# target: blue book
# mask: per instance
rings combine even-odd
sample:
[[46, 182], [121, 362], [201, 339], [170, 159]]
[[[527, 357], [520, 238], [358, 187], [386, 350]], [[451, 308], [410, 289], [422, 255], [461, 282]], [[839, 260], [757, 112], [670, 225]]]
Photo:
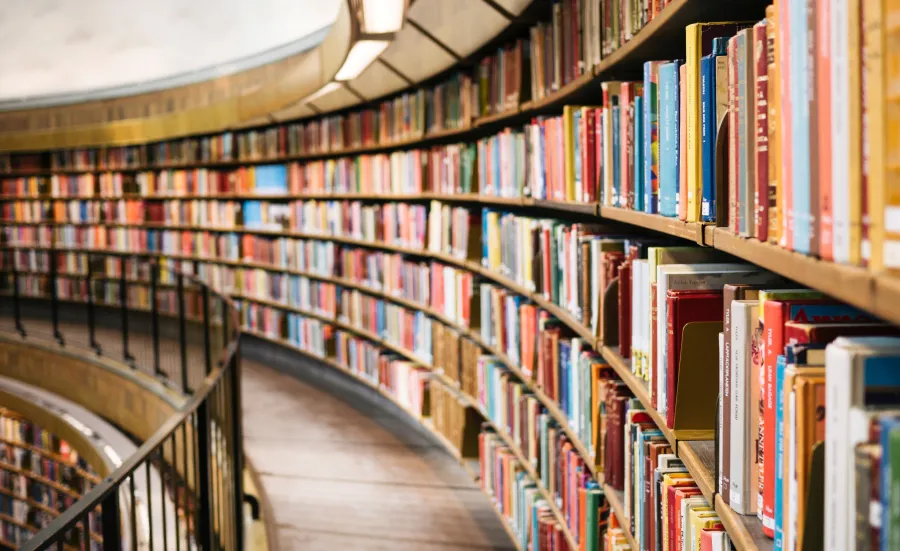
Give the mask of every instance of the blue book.
[[495, 196], [501, 195], [500, 185], [501, 165], [500, 152], [501, 148], [499, 139], [493, 139], [493, 144], [491, 173], [494, 184], [492, 191]]
[[639, 211], [643, 211], [644, 188], [644, 150], [643, 145], [645, 140], [643, 116], [644, 112], [643, 101], [643, 97], [639, 95], [634, 98], [635, 103], [634, 112], [634, 162], [632, 187], [634, 194], [634, 210]]
[[701, 221], [711, 222], [716, 220], [716, 167], [715, 163], [716, 155], [717, 128], [716, 105], [716, 81], [717, 61], [718, 57], [727, 55], [727, 38], [718, 37], [713, 39], [712, 52], [701, 59], [701, 158], [702, 180]]
[[[793, 250], [805, 254], [810, 253], [811, 228], [814, 222], [811, 211], [810, 168], [810, 140], [809, 93], [806, 85], [808, 73], [807, 34], [808, 30], [806, 6], [801, 6], [802, 2], [792, 2], [788, 8], [791, 27], [789, 45], [789, 58], [791, 121], [790, 141], [792, 158], [791, 167], [791, 190], [793, 217]], [[835, 154], [844, 153], [835, 151]]]
[[677, 207], [679, 168], [679, 153], [678, 149], [679, 131], [679, 61], [675, 61], [659, 66], [659, 76], [660, 129], [659, 180], [659, 213], [665, 216], [673, 217], [677, 216]]
[[612, 116], [612, 147], [613, 165], [612, 176], [613, 180], [612, 185], [612, 206], [620, 206], [620, 175], [621, 171], [620, 162], [620, 148], [621, 144], [620, 133], [620, 124], [617, 123], [620, 121], [620, 106], [614, 103], [611, 110]]
[[277, 194], [281, 193], [285, 194], [288, 192], [287, 171], [285, 165], [259, 165], [254, 168], [255, 184], [255, 190], [260, 193], [269, 194]]
[[778, 355], [776, 362], [774, 385], [776, 410], [776, 421], [775, 425], [776, 439], [775, 446], [776, 450], [775, 465], [775, 487], [774, 491], [775, 499], [774, 508], [775, 530], [774, 546], [776, 550], [783, 549], [784, 544], [783, 531], [783, 522], [784, 511], [782, 506], [783, 502], [784, 480], [783, 476], [784, 462], [784, 380], [787, 361], [785, 355]]
[[259, 201], [250, 200], [252, 201], [244, 201], [242, 206], [243, 226], [249, 228], [261, 226], [263, 224], [262, 211], [262, 203]]

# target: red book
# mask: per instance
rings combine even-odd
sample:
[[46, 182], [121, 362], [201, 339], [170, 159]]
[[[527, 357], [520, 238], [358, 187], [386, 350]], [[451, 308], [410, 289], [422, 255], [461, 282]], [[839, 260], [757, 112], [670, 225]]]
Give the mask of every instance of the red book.
[[888, 324], [863, 322], [857, 323], [809, 323], [790, 321], [784, 325], [784, 340], [785, 344], [825, 343], [833, 341], [839, 336], [871, 336], [894, 335], [900, 334], [900, 328]]
[[774, 508], [775, 464], [776, 444], [775, 439], [767, 436], [773, 435], [776, 424], [775, 383], [774, 377], [778, 356], [784, 353], [785, 341], [785, 326], [788, 321], [803, 322], [814, 321], [821, 324], [855, 322], [875, 322], [875, 318], [854, 308], [828, 300], [793, 300], [789, 301], [767, 300], [762, 304], [762, 324], [765, 344], [764, 359], [764, 376], [765, 387], [762, 413], [763, 417], [762, 460], [763, 503], [762, 512], [763, 532], [770, 537], [774, 537]]
[[667, 418], [666, 423], [668, 428], [673, 428], [675, 419], [677, 383], [682, 339], [684, 327], [689, 323], [696, 322], [721, 322], [723, 313], [722, 306], [722, 291], [700, 291], [696, 290], [678, 291], [669, 290], [667, 294], [667, 322], [668, 344], [667, 387], [668, 403], [673, 405], [667, 408]]
[[701, 494], [700, 488], [695, 485], [691, 486], [677, 486], [673, 485], [668, 488], [668, 498], [667, 502], [668, 514], [668, 526], [663, 528], [668, 529], [669, 537], [669, 551], [676, 551], [679, 549], [680, 537], [681, 517], [680, 513], [681, 507], [681, 502], [683, 498]]
[[621, 264], [618, 269], [619, 285], [619, 325], [618, 329], [619, 335], [619, 353], [624, 358], [630, 358], [631, 348], [631, 282], [631, 258]]

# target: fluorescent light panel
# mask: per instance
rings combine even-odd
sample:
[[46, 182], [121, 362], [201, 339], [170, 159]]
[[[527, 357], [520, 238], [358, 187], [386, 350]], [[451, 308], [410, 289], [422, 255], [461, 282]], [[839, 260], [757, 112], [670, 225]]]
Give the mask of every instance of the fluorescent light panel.
[[331, 81], [315, 92], [306, 97], [302, 101], [305, 103], [312, 101], [328, 94], [336, 90], [341, 87], [340, 83], [335, 81]]
[[354, 44], [349, 53], [342, 66], [334, 78], [339, 81], [345, 81], [354, 79], [374, 61], [385, 49], [389, 45], [388, 41], [378, 40], [361, 40]]
[[374, 34], [383, 33], [392, 33], [400, 30], [403, 20], [403, 15], [405, 0], [362, 0], [364, 15], [364, 29], [366, 33]]

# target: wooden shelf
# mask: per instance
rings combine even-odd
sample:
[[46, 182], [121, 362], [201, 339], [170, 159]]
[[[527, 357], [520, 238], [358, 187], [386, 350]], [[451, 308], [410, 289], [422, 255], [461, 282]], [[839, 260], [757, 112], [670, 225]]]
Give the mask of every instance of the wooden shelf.
[[636, 551], [640, 549], [637, 544], [632, 533], [629, 516], [626, 513], [624, 505], [624, 493], [615, 489], [605, 483], [603, 486], [604, 493], [611, 508], [614, 512], [624, 532], [632, 550]]
[[49, 458], [59, 465], [68, 467], [74, 470], [80, 476], [95, 484], [99, 483], [101, 479], [96, 475], [88, 472], [84, 470], [76, 464], [49, 450], [44, 449], [26, 442], [13, 440], [5, 437], [0, 436], [0, 444], [4, 444], [10, 446], [26, 450], [40, 455]]
[[677, 450], [678, 456], [682, 460], [708, 502], [713, 504], [717, 485], [714, 479], [716, 450], [714, 441], [684, 441], [680, 442]]
[[613, 207], [601, 206], [599, 210], [602, 219], [614, 220], [689, 240], [699, 244], [703, 244], [703, 230], [704, 224], [698, 223], [683, 222], [675, 218], [671, 218], [653, 214]]

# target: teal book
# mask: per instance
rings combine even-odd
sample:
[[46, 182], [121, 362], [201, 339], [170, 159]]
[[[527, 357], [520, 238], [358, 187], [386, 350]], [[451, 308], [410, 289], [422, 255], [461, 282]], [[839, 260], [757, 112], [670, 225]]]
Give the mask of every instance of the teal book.
[[662, 64], [659, 68], [659, 151], [659, 214], [670, 217], [677, 217], [677, 206], [679, 171], [679, 113], [680, 101], [679, 74], [680, 60]]
[[644, 191], [644, 159], [645, 151], [643, 147], [644, 141], [644, 126], [643, 119], [644, 111], [643, 102], [644, 98], [639, 95], [634, 97], [634, 128], [633, 132], [634, 138], [634, 161], [632, 190], [634, 190], [634, 210], [639, 211], [643, 211]]

